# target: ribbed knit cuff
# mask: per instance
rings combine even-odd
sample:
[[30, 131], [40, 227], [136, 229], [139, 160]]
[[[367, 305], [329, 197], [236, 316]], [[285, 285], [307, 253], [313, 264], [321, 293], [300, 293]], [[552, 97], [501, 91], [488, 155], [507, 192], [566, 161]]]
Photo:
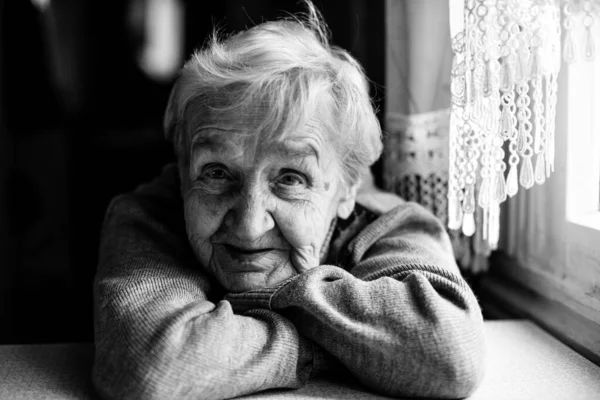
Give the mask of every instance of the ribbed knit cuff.
[[311, 379], [328, 371], [329, 368], [328, 357], [332, 357], [327, 353], [319, 346], [315, 343], [311, 341], [313, 352], [313, 367], [310, 376]]
[[271, 310], [271, 301], [273, 297], [277, 292], [279, 290], [298, 276], [297, 275], [283, 281], [275, 286], [265, 288], [257, 289], [239, 293], [227, 293], [223, 299], [229, 301], [235, 313], [240, 314], [252, 309], [266, 309]]

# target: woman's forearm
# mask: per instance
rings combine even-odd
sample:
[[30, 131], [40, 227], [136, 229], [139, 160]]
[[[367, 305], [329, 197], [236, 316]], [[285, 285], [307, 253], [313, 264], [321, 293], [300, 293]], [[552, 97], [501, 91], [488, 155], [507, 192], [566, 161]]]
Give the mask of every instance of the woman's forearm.
[[110, 294], [109, 283], [99, 283], [98, 288], [100, 323], [97, 338], [96, 358], [94, 368], [94, 383], [100, 394], [111, 399], [132, 397], [150, 399], [187, 398], [224, 399], [273, 388], [299, 387], [308, 379], [312, 369], [313, 356], [311, 342], [301, 337], [291, 322], [273, 311], [256, 310], [244, 316], [234, 315], [228, 302], [212, 303], [193, 299], [193, 293], [182, 291], [180, 281], [177, 295], [138, 292], [145, 300], [135, 299], [122, 291]]
[[154, 213], [144, 199], [127, 196], [115, 200], [109, 209], [102, 236], [99, 265], [94, 286], [95, 308], [96, 354], [93, 372], [93, 381], [99, 393], [106, 399], [133, 398], [187, 398], [224, 399], [271, 388], [300, 387], [313, 371], [313, 343], [299, 334], [297, 328], [285, 317], [270, 310], [256, 310], [235, 316], [228, 302], [208, 299], [214, 281], [202, 272], [186, 264], [185, 248], [165, 221], [170, 220]]
[[272, 309], [290, 317], [302, 334], [313, 340], [334, 356], [365, 385], [379, 392], [394, 396], [464, 397], [474, 389], [482, 374], [482, 321], [478, 307], [465, 288], [449, 279], [432, 271], [408, 271], [395, 277], [384, 277], [368, 282], [360, 280], [338, 267], [322, 266], [303, 274], [280, 290], [271, 301]]
[[347, 254], [339, 258], [349, 263], [345, 268], [328, 265], [320, 266], [291, 279], [280, 287], [227, 296], [236, 310], [242, 307], [252, 307], [248, 300], [262, 296], [261, 304], [290, 318], [302, 334], [313, 340], [334, 356], [363, 383], [376, 391], [395, 396], [444, 397], [465, 397], [473, 390], [483, 375], [483, 325], [480, 309], [471, 290], [462, 278], [454, 261], [445, 232], [439, 221], [419, 207], [406, 203], [365, 227], [343, 250]]

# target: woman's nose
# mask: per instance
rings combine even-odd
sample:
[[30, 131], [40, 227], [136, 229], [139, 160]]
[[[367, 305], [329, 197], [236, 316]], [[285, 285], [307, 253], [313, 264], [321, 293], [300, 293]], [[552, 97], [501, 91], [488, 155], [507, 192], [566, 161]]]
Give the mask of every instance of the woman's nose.
[[230, 227], [230, 232], [234, 233], [238, 240], [242, 242], [252, 242], [260, 239], [266, 233], [275, 227], [274, 220], [269, 210], [266, 199], [258, 193], [247, 193], [241, 194], [236, 204], [230, 212], [232, 221]]

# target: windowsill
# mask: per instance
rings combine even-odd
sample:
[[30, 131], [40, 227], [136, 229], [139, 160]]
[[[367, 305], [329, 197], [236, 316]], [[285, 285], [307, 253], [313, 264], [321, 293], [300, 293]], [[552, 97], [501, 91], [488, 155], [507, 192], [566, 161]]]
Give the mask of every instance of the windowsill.
[[586, 213], [579, 213], [568, 217], [568, 221], [575, 224], [600, 232], [600, 211], [593, 211]]
[[[599, 324], [581, 315], [570, 308], [560, 303], [530, 289], [518, 282], [515, 273], [514, 261], [502, 253], [497, 252], [492, 256], [490, 274], [482, 278], [478, 284], [478, 295], [484, 314], [488, 318], [495, 319], [518, 318], [526, 318], [534, 322], [577, 352], [600, 367], [600, 342], [598, 334], [600, 328]], [[528, 272], [524, 271], [523, 282], [531, 282], [533, 277], [525, 276]]]

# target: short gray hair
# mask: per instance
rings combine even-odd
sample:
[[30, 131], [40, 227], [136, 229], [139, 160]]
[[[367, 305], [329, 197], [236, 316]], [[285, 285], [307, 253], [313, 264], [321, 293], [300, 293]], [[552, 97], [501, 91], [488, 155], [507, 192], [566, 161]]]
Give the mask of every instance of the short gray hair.
[[281, 135], [303, 125], [318, 112], [326, 112], [318, 120], [337, 152], [344, 179], [348, 184], [358, 183], [362, 172], [377, 160], [382, 151], [381, 130], [369, 94], [368, 82], [362, 67], [347, 51], [329, 44], [329, 30], [312, 2], [306, 0], [307, 13], [301, 15], [263, 23], [223, 39], [216, 29], [205, 46], [194, 54], [184, 66], [172, 90], [164, 118], [165, 135], [174, 145], [177, 157], [187, 161], [191, 136], [188, 126], [192, 116], [207, 110], [214, 112], [238, 112], [260, 100], [266, 104], [266, 116], [258, 131], [271, 135]]

